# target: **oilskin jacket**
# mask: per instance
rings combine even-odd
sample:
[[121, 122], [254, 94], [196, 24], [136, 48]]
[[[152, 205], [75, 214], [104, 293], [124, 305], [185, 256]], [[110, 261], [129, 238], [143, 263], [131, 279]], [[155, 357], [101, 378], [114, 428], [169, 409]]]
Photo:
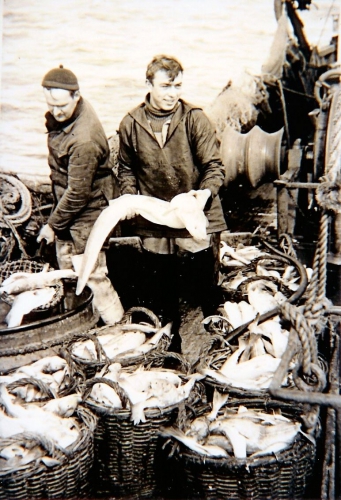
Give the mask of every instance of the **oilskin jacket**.
[[[150, 196], [169, 201], [178, 194], [193, 190], [209, 188], [212, 196], [204, 210], [209, 222], [207, 233], [219, 232], [226, 229], [225, 221], [218, 193], [226, 175], [221, 162], [214, 129], [206, 116], [201, 109], [190, 104], [180, 99], [179, 105], [172, 118], [165, 143], [162, 148], [156, 139], [146, 116], [144, 103], [133, 110], [124, 117], [119, 128], [120, 143], [119, 158], [119, 177], [121, 194], [140, 194]], [[160, 237], [185, 237], [190, 236], [187, 230], [176, 230], [150, 223], [141, 217], [136, 218], [135, 231], [138, 235]]]
[[[48, 138], [48, 146], [49, 152], [48, 161], [51, 171], [52, 189], [55, 197], [56, 205], [54, 210], [48, 220], [48, 224], [53, 228], [57, 235], [66, 230], [70, 230], [79, 220], [82, 225], [89, 226], [86, 231], [89, 233], [94, 222], [102, 209], [106, 207], [113, 194], [112, 172], [109, 166], [109, 147], [104, 130], [92, 106], [84, 99], [80, 98], [72, 118], [56, 129], [49, 127]], [[46, 113], [47, 123], [51, 120], [51, 114]]]

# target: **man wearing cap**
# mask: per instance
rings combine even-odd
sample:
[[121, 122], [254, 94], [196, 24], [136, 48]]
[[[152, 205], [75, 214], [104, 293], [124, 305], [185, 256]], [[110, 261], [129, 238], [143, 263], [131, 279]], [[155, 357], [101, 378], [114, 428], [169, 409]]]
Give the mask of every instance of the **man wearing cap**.
[[[55, 207], [47, 222], [40, 231], [37, 241], [46, 240], [48, 244], [55, 241], [58, 264], [61, 269], [78, 267], [93, 225], [102, 210], [108, 205], [108, 201], [113, 198], [113, 186], [112, 171], [109, 165], [109, 147], [104, 130], [93, 108], [80, 94], [78, 80], [72, 71], [61, 66], [48, 72], [43, 78], [42, 85], [48, 108], [45, 116], [48, 136], [48, 161], [51, 171], [52, 190], [55, 200]], [[120, 300], [107, 275], [105, 252], [101, 252], [98, 260], [98, 264], [87, 282], [93, 293], [93, 303], [105, 324], [113, 324], [120, 320], [123, 314], [123, 310]]]
[[[170, 201], [177, 195], [195, 190], [207, 190], [209, 198], [204, 211], [208, 220], [207, 239], [200, 241], [195, 241], [186, 230], [176, 230], [151, 223], [141, 217], [134, 219], [134, 233], [140, 236], [143, 244], [145, 266], [149, 271], [149, 282], [156, 277], [153, 282], [150, 301], [158, 306], [164, 316], [176, 318], [178, 306], [177, 289], [184, 300], [180, 305], [181, 321], [186, 323], [186, 304], [201, 308], [204, 315], [212, 314], [217, 297], [213, 294], [218, 291], [216, 284], [220, 231], [227, 229], [218, 193], [224, 181], [225, 172], [221, 162], [214, 129], [200, 107], [188, 103], [180, 98], [182, 89], [183, 67], [176, 58], [158, 54], [148, 65], [146, 73], [146, 81], [148, 92], [144, 102], [128, 113], [123, 119], [119, 128], [120, 145], [119, 154], [119, 177], [121, 194], [140, 194]], [[173, 325], [176, 334], [176, 320]]]

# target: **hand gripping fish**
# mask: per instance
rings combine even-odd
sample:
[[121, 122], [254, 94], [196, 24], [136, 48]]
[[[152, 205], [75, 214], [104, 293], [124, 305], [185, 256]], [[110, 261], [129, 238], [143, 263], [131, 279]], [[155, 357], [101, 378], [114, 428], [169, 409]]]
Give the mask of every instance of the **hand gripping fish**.
[[107, 236], [113, 229], [119, 221], [132, 216], [140, 215], [151, 222], [173, 228], [180, 229], [186, 228], [195, 240], [202, 240], [206, 238], [206, 229], [208, 222], [203, 210], [210, 195], [210, 190], [206, 189], [197, 191], [193, 190], [187, 193], [183, 193], [176, 196], [169, 202], [152, 197], [141, 195], [133, 195], [127, 194], [111, 201], [109, 206], [101, 212], [95, 223], [89, 236], [80, 268], [76, 293], [78, 295], [82, 292], [95, 265], [99, 253]]

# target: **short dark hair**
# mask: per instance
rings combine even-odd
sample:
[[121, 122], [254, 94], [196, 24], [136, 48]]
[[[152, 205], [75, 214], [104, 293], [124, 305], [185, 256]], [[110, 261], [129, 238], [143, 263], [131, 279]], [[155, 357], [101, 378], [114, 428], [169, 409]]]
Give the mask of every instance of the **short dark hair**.
[[160, 55], [156, 55], [148, 65], [146, 73], [146, 78], [151, 84], [154, 78], [157, 71], [162, 70], [166, 71], [172, 82], [178, 75], [178, 74], [183, 72], [183, 68], [180, 62], [174, 57], [162, 54]]

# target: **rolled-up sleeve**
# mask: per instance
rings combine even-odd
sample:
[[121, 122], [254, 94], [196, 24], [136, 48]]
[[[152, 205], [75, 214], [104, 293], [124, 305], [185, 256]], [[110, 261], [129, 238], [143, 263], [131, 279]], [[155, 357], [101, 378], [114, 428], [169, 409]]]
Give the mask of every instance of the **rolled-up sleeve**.
[[101, 155], [99, 147], [94, 142], [88, 142], [76, 146], [71, 150], [68, 165], [68, 185], [62, 196], [58, 202], [54, 211], [48, 220], [48, 224], [56, 231], [66, 230], [77, 215], [87, 204], [90, 198], [93, 182], [99, 163]]

